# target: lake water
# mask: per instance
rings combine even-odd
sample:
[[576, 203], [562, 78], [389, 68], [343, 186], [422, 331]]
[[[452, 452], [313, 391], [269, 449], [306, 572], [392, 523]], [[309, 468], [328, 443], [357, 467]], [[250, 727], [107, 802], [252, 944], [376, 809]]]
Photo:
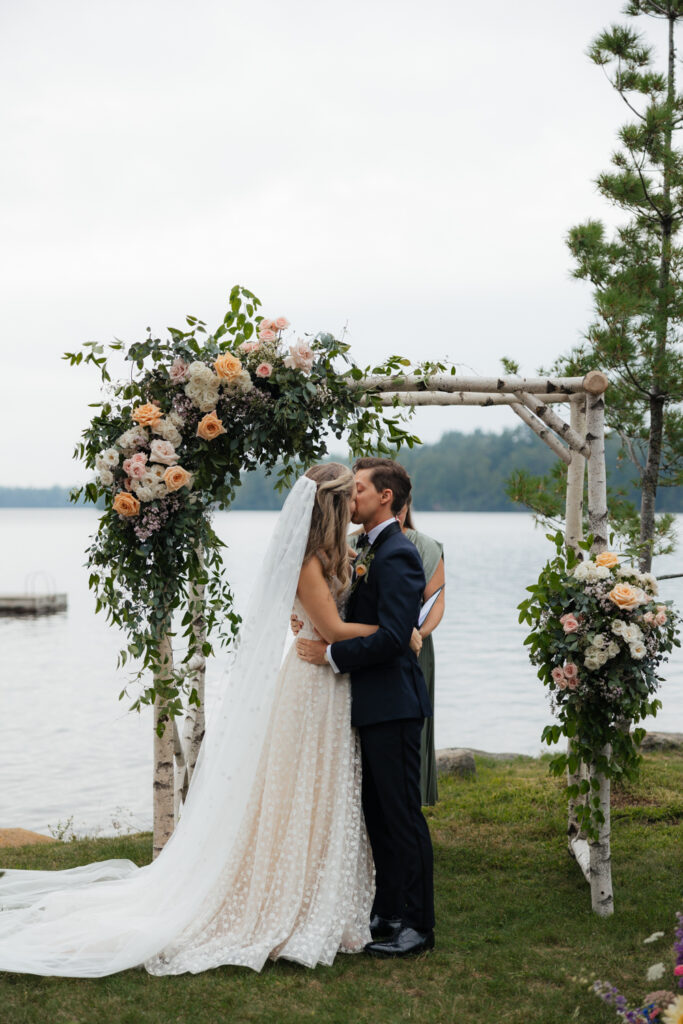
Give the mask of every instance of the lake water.
[[[46, 833], [71, 817], [77, 831], [112, 833], [118, 827], [149, 828], [151, 824], [152, 727], [150, 710], [133, 715], [117, 697], [128, 677], [115, 669], [121, 636], [94, 613], [94, 596], [88, 591], [84, 552], [98, 520], [94, 509], [0, 509], [2, 548], [0, 594], [50, 587], [69, 595], [67, 613], [38, 619], [0, 619], [1, 664], [0, 699], [2, 723], [0, 827], [22, 827]], [[437, 657], [436, 746], [469, 746], [487, 750], [539, 754], [542, 727], [550, 720], [544, 691], [527, 659], [522, 643], [526, 630], [517, 623], [516, 607], [551, 551], [550, 543], [526, 514], [468, 513], [422, 513], [417, 516], [419, 528], [446, 545], [447, 611], [435, 637]], [[227, 571], [236, 593], [238, 610], [243, 610], [255, 568], [275, 522], [276, 512], [230, 512], [217, 514], [214, 525], [227, 546]], [[683, 656], [677, 650], [665, 669], [667, 680], [662, 689], [663, 710], [650, 728], [683, 733]], [[218, 658], [208, 669], [207, 711], [224, 675], [226, 658]], [[683, 579], [661, 583], [660, 596], [683, 606]], [[681, 572], [682, 554], [659, 559], [655, 572]]]

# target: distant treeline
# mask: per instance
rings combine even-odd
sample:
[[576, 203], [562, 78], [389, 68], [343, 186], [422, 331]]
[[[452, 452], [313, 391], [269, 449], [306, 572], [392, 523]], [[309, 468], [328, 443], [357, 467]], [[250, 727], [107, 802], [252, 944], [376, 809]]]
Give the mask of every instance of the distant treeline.
[[[469, 434], [454, 432], [446, 434], [435, 444], [418, 446], [401, 452], [399, 460], [412, 475], [415, 507], [425, 511], [520, 511], [520, 506], [513, 503], [505, 494], [505, 480], [514, 469], [523, 469], [534, 475], [543, 475], [553, 466], [556, 457], [524, 426], [497, 433], [478, 431]], [[273, 490], [273, 478], [258, 470], [245, 475], [232, 507], [243, 510], [267, 510], [280, 508], [284, 497]], [[68, 505], [69, 488], [55, 487], [45, 489], [0, 487], [0, 507], [63, 507]], [[614, 439], [607, 442], [607, 457], [610, 487], [623, 490], [638, 504], [638, 493], [633, 483], [634, 472], [627, 460], [617, 461], [618, 441]], [[683, 512], [683, 488], [660, 488], [657, 498], [657, 511]], [[345, 456], [337, 454], [335, 458], [346, 462]]]

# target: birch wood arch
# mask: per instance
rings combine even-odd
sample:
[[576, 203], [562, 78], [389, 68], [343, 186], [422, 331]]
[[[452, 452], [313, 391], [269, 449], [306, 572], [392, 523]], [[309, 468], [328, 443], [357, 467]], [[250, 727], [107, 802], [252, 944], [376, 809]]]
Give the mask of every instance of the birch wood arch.
[[[507, 405], [567, 466], [565, 544], [577, 550], [582, 535], [584, 481], [587, 466], [588, 521], [594, 538], [591, 555], [606, 550], [608, 528], [604, 432], [605, 393], [609, 379], [600, 371], [592, 371], [584, 377], [524, 378], [509, 376], [464, 378], [453, 375], [369, 377], [349, 383], [360, 405], [378, 402], [383, 406], [488, 406]], [[201, 658], [189, 667], [201, 704], [190, 708], [184, 719], [174, 719], [159, 737], [161, 706], [157, 700], [154, 716], [154, 855], [158, 854], [172, 833], [184, 801], [204, 735], [205, 664]], [[583, 763], [568, 782], [594, 778], [599, 786], [600, 807], [605, 818], [596, 839], [588, 840], [578, 825], [575, 802], [570, 801], [568, 811], [568, 847], [590, 886], [592, 909], [602, 917], [613, 913], [610, 841], [610, 779]], [[202, 587], [191, 594], [192, 627], [200, 642], [204, 635]], [[569, 405], [569, 421], [553, 411], [556, 404]], [[170, 642], [165, 646], [166, 658], [172, 658]]]

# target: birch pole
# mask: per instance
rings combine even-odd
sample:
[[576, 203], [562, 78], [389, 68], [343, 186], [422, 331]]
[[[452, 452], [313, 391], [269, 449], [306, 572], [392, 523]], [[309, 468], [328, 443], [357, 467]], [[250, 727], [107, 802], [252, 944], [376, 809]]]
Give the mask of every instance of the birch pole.
[[[200, 653], [195, 656], [196, 662], [191, 669], [191, 680], [197, 692], [199, 706], [192, 704], [188, 707], [183, 726], [182, 743], [184, 764], [181, 778], [177, 780], [176, 807], [176, 822], [178, 815], [180, 804], [185, 802], [189, 786], [195, 767], [205, 732], [205, 681], [206, 663], [202, 650], [202, 646], [206, 639], [206, 622], [204, 612], [205, 588], [202, 584], [198, 586], [192, 585], [190, 593], [190, 610], [192, 614], [192, 629], [196, 647]], [[197, 552], [201, 567], [203, 568], [203, 552], [200, 547]]]
[[[591, 455], [588, 461], [588, 510], [590, 529], [595, 539], [590, 553], [594, 555], [606, 550], [608, 524], [606, 495], [606, 478], [604, 432], [604, 386], [598, 391], [596, 386], [594, 393], [588, 392], [586, 402], [586, 437], [591, 447]], [[610, 831], [610, 779], [590, 766], [591, 783], [597, 782], [598, 803], [605, 821], [599, 826], [598, 838], [589, 842], [590, 868], [589, 876], [592, 908], [599, 916], [610, 916], [614, 911], [611, 870]], [[608, 758], [612, 751], [608, 745], [602, 749], [601, 754]], [[591, 787], [590, 798], [594, 798], [596, 790]]]
[[[567, 548], [572, 548], [579, 554], [578, 542], [583, 538], [583, 496], [586, 458], [575, 449], [571, 454], [571, 460], [567, 473], [565, 532], [565, 544]], [[580, 796], [576, 798], [570, 798], [568, 805], [568, 825], [567, 830], [569, 851], [574, 856], [588, 878], [588, 849], [579, 824], [576, 811], [577, 807], [585, 804], [585, 798]], [[575, 400], [570, 403], [570, 424], [574, 432], [583, 439], [586, 433], [585, 420], [585, 400]], [[587, 778], [587, 768], [580, 762], [575, 772], [567, 771], [567, 786], [580, 785], [583, 780]], [[568, 755], [574, 751], [573, 741], [568, 739]]]
[[[153, 858], [157, 857], [172, 834], [174, 827], [174, 752], [173, 729], [168, 714], [163, 711], [163, 699], [157, 694], [154, 705], [153, 792]], [[163, 688], [163, 681], [169, 679], [173, 671], [173, 657], [170, 637], [168, 633], [170, 622], [164, 621], [159, 647], [160, 663], [154, 678], [155, 687]], [[164, 728], [161, 737], [158, 731], [163, 724]]]

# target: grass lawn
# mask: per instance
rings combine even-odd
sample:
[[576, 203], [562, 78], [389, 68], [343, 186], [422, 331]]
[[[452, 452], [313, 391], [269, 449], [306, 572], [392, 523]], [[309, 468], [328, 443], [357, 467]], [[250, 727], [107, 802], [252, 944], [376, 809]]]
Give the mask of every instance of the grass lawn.
[[[289, 1024], [310, 1020], [330, 1024], [384, 1024], [406, 1021], [445, 1024], [479, 1021], [494, 1024], [601, 1024], [619, 1019], [575, 978], [583, 972], [613, 982], [637, 1005], [649, 988], [671, 987], [671, 974], [655, 985], [645, 982], [645, 969], [656, 960], [671, 964], [675, 913], [681, 906], [683, 875], [683, 753], [647, 755], [640, 784], [614, 792], [612, 845], [615, 915], [604, 921], [591, 914], [588, 885], [565, 849], [566, 807], [558, 782], [548, 777], [546, 762], [523, 758], [503, 763], [479, 757], [474, 780], [442, 779], [440, 805], [428, 812], [436, 855], [437, 945], [434, 953], [408, 961], [377, 961], [361, 956], [339, 956], [333, 966], [312, 971], [282, 962], [270, 965], [259, 975], [240, 968], [223, 968], [197, 976], [155, 978], [138, 969], [100, 980], [77, 980], [0, 974], [0, 1024], [198, 1024], [262, 1022]], [[142, 865], [151, 858], [150, 835], [111, 839], [86, 840], [0, 851], [0, 867], [65, 868], [96, 859], [127, 857]], [[643, 938], [660, 929], [666, 937], [653, 945], [643, 945]]]

